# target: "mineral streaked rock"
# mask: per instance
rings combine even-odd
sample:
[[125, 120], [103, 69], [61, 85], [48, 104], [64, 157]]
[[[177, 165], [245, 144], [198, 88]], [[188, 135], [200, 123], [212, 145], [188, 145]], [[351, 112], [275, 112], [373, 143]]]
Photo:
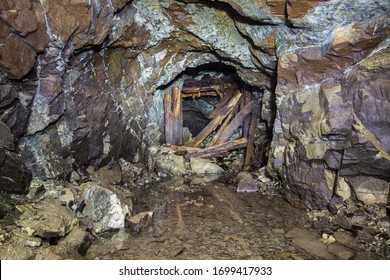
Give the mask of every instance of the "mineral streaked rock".
[[184, 158], [185, 157], [176, 155], [169, 149], [163, 149], [158, 155], [156, 161], [156, 167], [158, 171], [164, 174], [180, 175], [186, 173], [187, 169]]
[[[353, 187], [349, 176], [374, 175], [385, 181], [389, 180], [388, 172], [390, 165], [388, 158], [388, 140], [389, 129], [382, 124], [387, 122], [387, 115], [382, 112], [388, 109], [388, 100], [379, 85], [387, 86], [388, 79], [382, 75], [388, 75], [388, 60], [383, 58], [383, 54], [389, 51], [389, 42], [384, 40], [388, 31], [384, 12], [379, 9], [383, 2], [369, 10], [378, 17], [366, 18], [358, 23], [345, 24], [346, 28], [334, 28], [326, 44], [320, 47], [314, 41], [310, 42], [316, 46], [303, 47], [288, 51], [283, 48], [278, 50], [283, 53], [279, 56], [278, 77], [278, 84], [276, 89], [278, 110], [274, 128], [273, 149], [273, 163], [286, 183], [285, 193], [289, 201], [296, 204], [297, 200], [303, 201], [306, 207], [314, 209], [324, 209], [329, 202], [334, 192], [342, 196], [344, 200], [349, 198]], [[378, 33], [369, 33], [376, 24]], [[335, 170], [340, 175], [335, 183]], [[325, 4], [314, 9], [324, 9]], [[362, 12], [357, 5], [352, 8]], [[377, 199], [377, 203], [383, 203], [383, 199]], [[310, 16], [304, 16], [303, 23]], [[303, 175], [309, 169], [311, 174]], [[378, 69], [384, 71], [379, 75]], [[295, 68], [292, 72], [286, 70]], [[283, 36], [281, 32], [277, 36]], [[314, 69], [309, 65], [315, 65]], [[348, 181], [349, 187], [344, 181]], [[314, 183], [313, 178], [317, 178]]]
[[192, 172], [199, 175], [202, 174], [219, 174], [224, 172], [224, 169], [219, 166], [218, 164], [214, 163], [209, 159], [197, 158], [190, 158], [190, 165]]
[[[309, 208], [324, 207], [329, 199], [326, 189], [333, 195], [344, 178], [360, 176], [374, 177], [388, 182], [390, 136], [388, 125], [389, 100], [385, 93], [388, 87], [389, 55], [388, 26], [389, 0], [378, 0], [369, 4], [364, 0], [305, 1], [289, 0], [245, 0], [195, 1], [117, 0], [111, 1], [10, 0], [0, 2], [0, 121], [10, 129], [16, 150], [21, 152], [22, 159], [35, 176], [43, 178], [68, 178], [75, 167], [80, 170], [90, 166], [101, 168], [123, 156], [130, 161], [135, 155], [141, 160], [148, 157], [147, 148], [158, 143], [152, 139], [156, 133], [144, 133], [150, 122], [161, 128], [163, 88], [168, 85], [186, 69], [216, 62], [233, 66], [243, 81], [251, 85], [264, 87], [273, 92], [276, 86], [277, 99], [274, 105], [273, 94], [265, 92], [263, 102], [271, 105], [260, 113], [274, 132], [270, 161], [283, 179], [289, 200], [302, 199]], [[313, 188], [299, 169], [309, 165], [320, 182]], [[345, 187], [341, 192], [344, 199], [350, 195]], [[22, 170], [21, 160], [15, 170]], [[278, 108], [274, 123], [274, 106]], [[12, 148], [7, 139], [6, 149]], [[336, 190], [330, 190], [333, 181]], [[1, 162], [5, 158], [2, 151]]]
[[117, 195], [112, 191], [95, 184], [90, 182], [89, 182], [81, 186], [83, 188], [84, 192], [85, 203], [86, 205], [83, 211], [83, 215], [90, 217], [94, 222], [94, 232], [101, 233], [113, 229], [119, 229], [124, 228], [125, 224], [125, 218], [128, 213], [127, 209], [122, 204]]
[[21, 158], [18, 154], [0, 148], [0, 190], [9, 193], [25, 194], [28, 192], [28, 188], [32, 178], [31, 173], [26, 167]]
[[376, 205], [385, 206], [388, 202], [388, 198], [390, 187], [390, 182], [370, 177], [357, 176], [353, 177], [347, 179], [350, 183], [358, 200], [362, 201], [366, 205]]

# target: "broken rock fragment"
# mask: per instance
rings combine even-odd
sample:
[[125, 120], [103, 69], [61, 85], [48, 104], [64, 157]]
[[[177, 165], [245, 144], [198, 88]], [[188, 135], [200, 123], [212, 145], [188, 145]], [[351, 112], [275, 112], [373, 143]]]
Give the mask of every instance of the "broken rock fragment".
[[238, 175], [238, 183], [237, 192], [240, 193], [253, 193], [258, 191], [259, 189], [255, 181], [252, 177], [252, 175], [248, 172], [240, 172]]
[[142, 212], [126, 219], [126, 221], [129, 227], [136, 233], [140, 232], [141, 230], [146, 228], [150, 226], [152, 222], [153, 214], [153, 212], [149, 211], [147, 212]]

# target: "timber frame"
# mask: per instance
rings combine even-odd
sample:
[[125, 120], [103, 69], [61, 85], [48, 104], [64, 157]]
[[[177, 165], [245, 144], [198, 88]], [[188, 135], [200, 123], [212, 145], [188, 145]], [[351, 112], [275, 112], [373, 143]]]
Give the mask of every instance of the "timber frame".
[[[204, 84], [204, 80], [198, 81], [185, 82], [181, 91], [177, 86], [172, 89], [172, 95], [165, 91], [164, 100], [165, 140], [167, 145], [179, 155], [183, 155], [187, 159], [193, 157], [202, 157], [206, 158], [215, 157], [222, 157], [227, 155], [232, 150], [245, 148], [245, 156], [242, 169], [248, 171], [251, 167], [251, 160], [254, 154], [254, 147], [255, 131], [257, 127], [257, 121], [260, 108], [258, 102], [254, 101], [251, 92], [247, 90], [234, 90], [228, 83], [212, 84]], [[182, 99], [187, 97], [196, 98], [201, 98], [208, 96], [216, 96], [221, 99], [209, 116], [210, 122], [204, 129], [184, 146], [183, 139], [183, 126]], [[205, 139], [214, 132], [216, 133], [206, 147], [200, 148]], [[231, 139], [233, 135], [241, 126], [243, 136], [239, 139]]]

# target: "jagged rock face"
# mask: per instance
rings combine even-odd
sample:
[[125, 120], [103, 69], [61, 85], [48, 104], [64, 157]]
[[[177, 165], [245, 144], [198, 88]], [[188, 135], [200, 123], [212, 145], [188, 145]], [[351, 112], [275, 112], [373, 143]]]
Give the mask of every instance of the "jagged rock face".
[[342, 194], [343, 199], [351, 198], [373, 202], [362, 197], [373, 183], [365, 184], [372, 176], [381, 181], [385, 193], [374, 189], [383, 204], [389, 177], [389, 103], [388, 18], [390, 7], [389, 1], [339, 0], [334, 1], [260, 0], [179, 1], [171, 0], [80, 0], [12, 1], [8, 0], [0, 2], [0, 129], [2, 136], [0, 143], [0, 186], [4, 182], [6, 166], [5, 154], [14, 160], [7, 166], [17, 166], [24, 175], [22, 182], [12, 179], [21, 191], [29, 185], [29, 171], [36, 177], [68, 179], [73, 169], [84, 170], [89, 166], [102, 167], [122, 157], [129, 160], [135, 156], [142, 160], [148, 148], [161, 142], [155, 129], [161, 128], [163, 119], [162, 100], [163, 89], [187, 69], [210, 63], [220, 63], [234, 68], [241, 79], [249, 85], [264, 89], [261, 119], [271, 129], [276, 115], [269, 165], [276, 169], [284, 182], [287, 199], [309, 208], [326, 208], [334, 195]]
[[[351, 23], [332, 29], [323, 44], [287, 51], [280, 55], [278, 67], [278, 84], [276, 89], [278, 112], [275, 124], [272, 146], [272, 163], [282, 177], [287, 187], [286, 192], [289, 200], [304, 207], [319, 209], [326, 208], [334, 195], [340, 195], [343, 199], [354, 198], [366, 204], [386, 204], [389, 191], [390, 169], [389, 138], [390, 132], [388, 112], [390, 108], [389, 83], [389, 39], [388, 14], [383, 14], [378, 10], [376, 16], [371, 18], [362, 18], [361, 22]], [[355, 6], [357, 14], [362, 9]], [[374, 6], [370, 12], [375, 13]]]

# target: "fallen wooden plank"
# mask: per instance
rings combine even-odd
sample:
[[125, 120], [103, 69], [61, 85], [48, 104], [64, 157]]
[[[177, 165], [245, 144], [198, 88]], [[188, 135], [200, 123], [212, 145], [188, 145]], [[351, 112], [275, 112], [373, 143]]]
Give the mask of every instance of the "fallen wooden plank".
[[238, 107], [238, 102], [233, 109], [225, 119], [220, 127], [216, 133], [211, 141], [210, 140], [209, 146], [211, 146], [215, 145], [218, 141], [222, 133], [227, 126], [231, 120], [233, 118], [235, 109]]
[[212, 96], [215, 97], [219, 96], [216, 92], [208, 91], [206, 92], [200, 92], [182, 93], [182, 97], [184, 98], [191, 97], [192, 99], [206, 97]]
[[246, 104], [244, 108], [239, 112], [225, 129], [221, 134], [216, 144], [221, 144], [228, 141], [231, 136], [232, 136], [239, 126], [243, 123], [245, 119], [251, 112], [256, 104], [255, 101], [251, 101], [250, 103]]
[[247, 139], [243, 138], [239, 139], [218, 145], [203, 149], [198, 150], [200, 151], [191, 152], [187, 152], [187, 154], [185, 154], [185, 158], [188, 159], [194, 157], [200, 157], [204, 158], [209, 157], [221, 157], [226, 155], [229, 151], [237, 149], [246, 147], [247, 145]]
[[235, 107], [242, 95], [241, 93], [238, 93], [229, 101], [227, 105], [225, 105], [218, 115], [212, 120], [210, 122], [195, 138], [193, 138], [189, 144], [189, 146], [194, 147], [198, 147], [208, 135], [209, 135], [215, 130], [217, 126], [221, 124], [222, 122]]

